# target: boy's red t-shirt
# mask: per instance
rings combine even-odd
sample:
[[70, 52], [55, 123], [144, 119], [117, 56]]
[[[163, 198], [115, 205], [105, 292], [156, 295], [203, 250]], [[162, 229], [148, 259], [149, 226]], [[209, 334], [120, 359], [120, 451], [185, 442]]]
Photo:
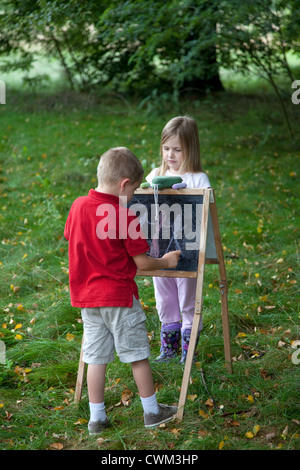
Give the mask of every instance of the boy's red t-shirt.
[[[69, 242], [69, 277], [71, 305], [75, 307], [86, 308], [109, 306], [117, 306], [132, 307], [133, 295], [138, 299], [138, 289], [134, 279], [137, 269], [132, 257], [148, 251], [149, 245], [140, 229], [136, 214], [121, 205], [117, 196], [98, 192], [91, 189], [87, 196], [77, 198], [72, 205], [65, 225], [64, 236]], [[129, 228], [132, 223], [135, 235], [138, 231], [141, 236], [133, 238], [129, 235], [134, 232]]]

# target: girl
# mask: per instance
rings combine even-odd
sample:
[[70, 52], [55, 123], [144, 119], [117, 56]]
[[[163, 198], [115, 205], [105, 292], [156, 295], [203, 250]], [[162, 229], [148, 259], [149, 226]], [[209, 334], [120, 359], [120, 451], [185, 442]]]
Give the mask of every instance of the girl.
[[[181, 336], [182, 353], [180, 362], [185, 362], [188, 348], [193, 321], [195, 306], [196, 286], [197, 280], [185, 278], [167, 278], [153, 277], [157, 311], [161, 322], [161, 344], [160, 355], [156, 360], [165, 362], [175, 357], [179, 349]], [[187, 188], [207, 188], [211, 187], [208, 177], [202, 170], [200, 156], [200, 144], [197, 124], [194, 119], [186, 116], [179, 116], [170, 120], [162, 130], [160, 150], [162, 158], [161, 166], [153, 170], [146, 178], [147, 182], [151, 183], [154, 176], [161, 176], [180, 175], [183, 182], [187, 184]], [[202, 328], [202, 320], [199, 329], [199, 335]]]

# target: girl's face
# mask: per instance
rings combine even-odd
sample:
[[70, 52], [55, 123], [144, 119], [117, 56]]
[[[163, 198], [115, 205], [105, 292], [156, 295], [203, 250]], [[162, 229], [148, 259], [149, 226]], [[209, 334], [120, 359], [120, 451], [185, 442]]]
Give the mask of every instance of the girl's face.
[[167, 165], [171, 174], [180, 174], [180, 170], [183, 160], [184, 156], [183, 155], [183, 151], [180, 142], [179, 137], [175, 135], [167, 140], [162, 146], [162, 154], [163, 160]]

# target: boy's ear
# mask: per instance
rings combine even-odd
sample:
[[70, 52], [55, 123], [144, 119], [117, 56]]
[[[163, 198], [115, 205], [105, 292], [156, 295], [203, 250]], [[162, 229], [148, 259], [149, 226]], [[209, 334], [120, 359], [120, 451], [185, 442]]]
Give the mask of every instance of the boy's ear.
[[121, 190], [123, 191], [126, 187], [129, 183], [130, 185], [130, 179], [128, 178], [126, 178], [122, 180], [120, 186]]

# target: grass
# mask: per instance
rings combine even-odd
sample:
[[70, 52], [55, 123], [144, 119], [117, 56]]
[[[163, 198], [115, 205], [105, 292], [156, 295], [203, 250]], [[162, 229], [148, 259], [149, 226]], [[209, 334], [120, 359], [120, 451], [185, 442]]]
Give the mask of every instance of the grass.
[[[170, 109], [165, 102], [159, 112], [148, 114], [135, 103], [124, 102], [116, 97], [102, 98], [64, 93], [53, 95], [30, 95], [11, 90], [7, 97], [7, 105], [0, 107], [1, 124], [0, 159], [0, 231], [0, 339], [6, 344], [6, 362], [0, 365], [0, 449], [19, 450], [40, 450], [60, 448], [67, 450], [266, 450], [299, 450], [299, 365], [292, 361], [293, 341], [299, 340], [298, 240], [299, 236], [299, 139], [290, 142], [279, 106], [271, 95], [251, 96], [228, 93], [182, 102], [177, 109]], [[215, 189], [229, 286], [229, 304], [233, 368], [233, 374], [228, 374], [224, 365], [224, 357], [217, 266], [206, 266], [204, 292], [204, 327], [197, 350], [197, 363], [193, 366], [183, 421], [170, 423], [153, 431], [144, 430], [141, 405], [129, 366], [120, 363], [117, 358], [108, 368], [105, 400], [111, 425], [100, 437], [90, 437], [87, 432], [88, 402], [86, 386], [79, 406], [73, 403], [82, 332], [80, 311], [69, 305], [67, 244], [63, 237], [64, 224], [72, 201], [96, 185], [96, 169], [99, 157], [108, 147], [123, 145], [132, 149], [142, 161], [146, 172], [159, 161], [158, 150], [161, 129], [167, 120], [179, 113], [188, 113], [196, 118], [199, 125], [203, 165]], [[183, 372], [179, 364], [157, 364], [151, 359], [158, 397], [161, 402], [174, 403], [178, 401]], [[137, 278], [141, 300], [145, 309], [153, 359], [159, 352], [159, 327], [151, 279]], [[287, 103], [295, 131], [299, 123], [297, 106]], [[122, 404], [122, 391], [131, 391], [129, 407]]]

